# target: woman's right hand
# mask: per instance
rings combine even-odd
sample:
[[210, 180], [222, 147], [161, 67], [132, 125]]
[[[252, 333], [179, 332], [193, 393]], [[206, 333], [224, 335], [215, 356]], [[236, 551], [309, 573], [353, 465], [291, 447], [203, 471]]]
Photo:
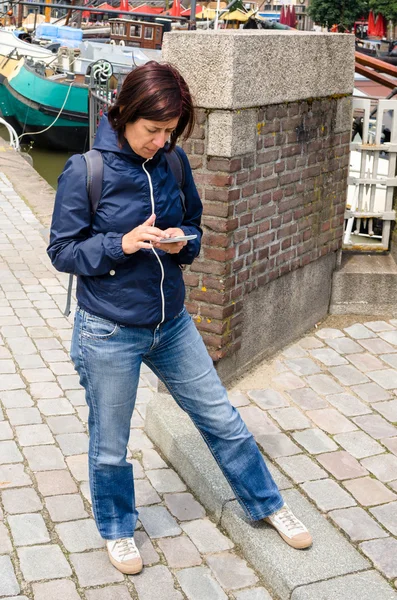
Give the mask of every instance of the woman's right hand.
[[152, 249], [152, 244], [148, 242], [158, 242], [162, 239], [170, 237], [170, 236], [161, 230], [153, 226], [156, 218], [156, 214], [152, 214], [150, 218], [141, 225], [135, 228], [123, 236], [122, 241], [122, 251], [127, 255], [132, 254], [143, 248]]

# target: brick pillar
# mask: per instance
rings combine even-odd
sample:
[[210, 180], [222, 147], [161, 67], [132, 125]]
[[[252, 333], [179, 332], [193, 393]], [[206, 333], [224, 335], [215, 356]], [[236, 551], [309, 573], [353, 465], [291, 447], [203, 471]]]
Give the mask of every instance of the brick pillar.
[[201, 255], [186, 273], [187, 305], [223, 378], [230, 380], [260, 359], [270, 355], [312, 326], [327, 313], [336, 254], [341, 246], [348, 171], [354, 53], [353, 37], [349, 35], [254, 31], [178, 32], [165, 35], [164, 57], [180, 69], [191, 87], [197, 105], [197, 123], [192, 138], [184, 144], [204, 206], [204, 235]]

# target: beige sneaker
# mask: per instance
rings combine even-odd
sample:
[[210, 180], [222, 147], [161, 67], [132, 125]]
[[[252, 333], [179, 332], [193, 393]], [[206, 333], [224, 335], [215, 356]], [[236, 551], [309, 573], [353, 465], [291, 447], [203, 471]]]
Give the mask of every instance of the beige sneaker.
[[124, 538], [116, 540], [108, 540], [106, 543], [110, 561], [116, 569], [125, 574], [136, 574], [143, 570], [143, 565], [142, 559], [136, 545], [133, 537], [129, 538]]
[[285, 503], [284, 506], [276, 512], [264, 519], [267, 522], [273, 526], [288, 545], [296, 549], [305, 549], [312, 545], [312, 536], [302, 522], [296, 518], [288, 506]]

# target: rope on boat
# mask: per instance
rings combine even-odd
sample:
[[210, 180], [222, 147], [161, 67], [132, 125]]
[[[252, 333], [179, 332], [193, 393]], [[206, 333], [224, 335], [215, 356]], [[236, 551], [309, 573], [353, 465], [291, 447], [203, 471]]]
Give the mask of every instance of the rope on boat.
[[31, 136], [41, 134], [49, 130], [57, 121], [61, 115], [68, 99], [71, 89], [74, 84], [74, 81], [72, 81], [69, 86], [65, 99], [62, 106], [59, 111], [58, 114], [55, 119], [49, 126], [42, 130], [37, 132], [28, 132], [24, 133], [19, 136], [18, 140], [21, 140], [22, 137], [27, 136]]
[[20, 146], [19, 139], [17, 133], [13, 127], [2, 118], [0, 118], [0, 124], [5, 126], [9, 134], [10, 138], [10, 145], [14, 150], [18, 151], [20, 150]]

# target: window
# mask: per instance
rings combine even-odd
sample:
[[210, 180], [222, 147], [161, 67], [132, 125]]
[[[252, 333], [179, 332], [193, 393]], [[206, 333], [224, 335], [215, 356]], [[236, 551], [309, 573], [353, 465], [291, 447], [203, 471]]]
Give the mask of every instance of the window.
[[156, 27], [156, 41], [159, 42], [161, 41], [161, 29], [160, 27]]
[[142, 32], [142, 26], [140, 25], [131, 25], [130, 28], [130, 37], [132, 37], [141, 38]]
[[152, 40], [153, 38], [153, 28], [151, 27], [145, 27], [144, 35], [144, 39], [148, 40]]
[[119, 35], [121, 36], [125, 36], [126, 34], [125, 28], [125, 24], [124, 23], [120, 23], [119, 26]]

